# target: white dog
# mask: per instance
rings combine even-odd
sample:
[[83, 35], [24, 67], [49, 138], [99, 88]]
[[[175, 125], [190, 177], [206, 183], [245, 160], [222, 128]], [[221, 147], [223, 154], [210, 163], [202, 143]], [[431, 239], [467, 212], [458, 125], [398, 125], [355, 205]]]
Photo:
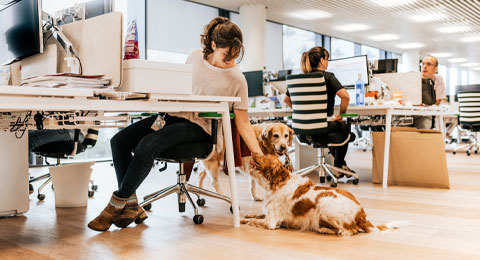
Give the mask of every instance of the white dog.
[[269, 155], [264, 156], [253, 155], [251, 175], [267, 192], [264, 208], [265, 215], [252, 215], [246, 216], [242, 223], [269, 229], [275, 229], [280, 226], [297, 229], [315, 231], [320, 233], [333, 234], [344, 236], [350, 236], [361, 231], [369, 232], [373, 229], [385, 230], [398, 227], [383, 225], [375, 226], [366, 219], [366, 214], [357, 199], [350, 193], [344, 190], [316, 185], [308, 178], [294, 175], [284, 167], [277, 157]]

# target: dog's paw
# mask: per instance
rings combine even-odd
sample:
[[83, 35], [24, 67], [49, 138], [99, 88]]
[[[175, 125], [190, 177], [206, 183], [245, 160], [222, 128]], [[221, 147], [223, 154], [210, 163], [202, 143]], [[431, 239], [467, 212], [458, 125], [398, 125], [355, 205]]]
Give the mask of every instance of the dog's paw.
[[264, 200], [264, 198], [263, 197], [253, 196], [253, 200], [256, 201], [260, 202]]
[[241, 219], [240, 222], [240, 224], [248, 224], [249, 222], [249, 220], [247, 219]]

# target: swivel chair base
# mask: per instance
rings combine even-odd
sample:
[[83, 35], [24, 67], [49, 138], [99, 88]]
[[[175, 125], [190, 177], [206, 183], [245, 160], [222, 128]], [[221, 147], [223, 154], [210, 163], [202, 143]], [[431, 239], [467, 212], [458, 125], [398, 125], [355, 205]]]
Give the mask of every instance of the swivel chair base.
[[325, 162], [324, 148], [319, 148], [319, 159], [317, 164], [311, 166], [294, 172], [294, 174], [297, 174], [301, 176], [304, 176], [313, 171], [319, 170], [320, 183], [325, 183], [325, 177], [327, 180], [332, 179], [331, 187], [337, 187], [338, 177], [331, 171], [333, 170], [348, 176], [354, 177], [352, 183], [356, 185], [359, 181], [358, 174], [330, 165]]
[[[199, 194], [223, 200], [230, 204], [230, 206], [232, 202], [230, 198], [224, 195], [220, 194], [192, 185], [188, 184], [186, 180], [186, 176], [183, 169], [183, 165], [184, 164], [180, 163], [180, 171], [178, 172], [177, 183], [163, 189], [150, 194], [144, 197], [144, 201], [138, 204], [146, 210], [150, 210], [152, 206], [151, 203], [157, 200], [169, 195], [173, 193], [177, 193], [179, 206], [179, 212], [185, 212], [186, 198], [194, 208], [194, 214], [193, 220], [195, 224], [202, 224], [204, 219], [202, 215], [198, 214], [198, 210], [189, 193], [190, 192], [197, 196], [197, 202], [198, 206], [205, 206], [205, 199], [200, 198]], [[230, 211], [232, 212], [232, 207], [230, 207]]]
[[454, 149], [452, 153], [455, 154], [456, 154], [457, 150], [465, 148], [467, 148], [467, 155], [470, 156], [473, 149], [476, 155], [480, 149], [480, 146], [477, 140], [477, 132], [473, 132], [475, 133], [470, 133], [470, 135], [471, 143], [469, 144], [462, 145], [457, 147], [457, 145]]

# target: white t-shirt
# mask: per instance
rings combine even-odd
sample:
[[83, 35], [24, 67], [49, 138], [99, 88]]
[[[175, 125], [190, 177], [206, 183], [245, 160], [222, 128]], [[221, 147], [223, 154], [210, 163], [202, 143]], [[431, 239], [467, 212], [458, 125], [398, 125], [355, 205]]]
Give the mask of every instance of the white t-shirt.
[[[248, 89], [246, 79], [238, 66], [225, 69], [216, 67], [208, 63], [203, 57], [202, 49], [195, 49], [190, 52], [186, 62], [188, 64], [192, 64], [192, 85], [193, 95], [224, 96], [240, 97], [242, 102], [229, 102], [230, 112], [234, 109], [247, 110], [248, 108]], [[168, 113], [172, 116], [185, 118], [199, 125], [209, 134], [211, 134], [211, 124], [210, 120], [198, 117], [196, 112], [176, 112], [174, 113]], [[222, 127], [219, 126], [217, 136], [217, 150], [220, 151], [223, 146], [223, 134]]]
[[446, 97], [446, 89], [444, 81], [441, 75], [435, 74], [433, 80], [435, 84], [434, 83], [434, 88], [436, 95], [436, 99], [445, 99]]

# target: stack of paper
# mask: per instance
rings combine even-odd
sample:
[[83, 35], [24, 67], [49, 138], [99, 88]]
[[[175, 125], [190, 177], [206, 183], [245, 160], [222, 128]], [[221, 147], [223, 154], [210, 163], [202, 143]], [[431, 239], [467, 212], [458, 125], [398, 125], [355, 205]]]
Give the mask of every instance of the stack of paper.
[[110, 84], [111, 80], [109, 78], [105, 78], [104, 75], [83, 75], [68, 73], [61, 73], [61, 74], [38, 76], [30, 77], [22, 80], [21, 86], [32, 87], [39, 87], [62, 88], [107, 88]]

